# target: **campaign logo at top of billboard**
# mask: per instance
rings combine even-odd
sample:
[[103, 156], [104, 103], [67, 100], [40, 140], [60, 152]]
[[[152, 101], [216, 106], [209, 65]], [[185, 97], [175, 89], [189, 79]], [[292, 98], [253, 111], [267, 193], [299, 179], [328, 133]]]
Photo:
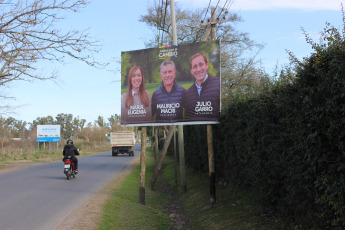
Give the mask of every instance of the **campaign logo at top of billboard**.
[[177, 45], [172, 45], [168, 46], [165, 46], [159, 47], [159, 59], [164, 59], [162, 60], [171, 59], [173, 57], [177, 58], [178, 56], [178, 52]]
[[214, 124], [218, 123], [220, 112], [220, 91], [221, 85], [220, 62], [220, 46], [219, 41], [208, 41], [176, 46], [164, 46], [164, 47], [122, 52], [121, 73], [121, 124], [124, 126], [134, 126], [145, 125], [143, 126], [186, 124]]
[[38, 125], [37, 128], [37, 142], [60, 142], [60, 125]]

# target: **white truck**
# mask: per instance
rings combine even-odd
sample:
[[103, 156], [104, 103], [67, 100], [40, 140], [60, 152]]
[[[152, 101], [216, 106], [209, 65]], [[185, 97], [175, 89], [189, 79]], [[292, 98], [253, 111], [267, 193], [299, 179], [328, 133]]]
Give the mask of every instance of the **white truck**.
[[110, 143], [112, 146], [112, 156], [116, 156], [119, 154], [128, 153], [129, 156], [134, 156], [135, 146], [135, 133], [131, 131], [120, 131], [116, 132], [111, 132], [110, 135]]

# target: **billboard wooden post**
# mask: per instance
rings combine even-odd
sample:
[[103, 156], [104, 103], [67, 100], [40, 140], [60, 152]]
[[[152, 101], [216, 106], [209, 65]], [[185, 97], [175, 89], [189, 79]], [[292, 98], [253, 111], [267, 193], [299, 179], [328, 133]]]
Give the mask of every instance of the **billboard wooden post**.
[[207, 127], [207, 134], [208, 152], [209, 169], [210, 183], [210, 204], [212, 205], [216, 203], [216, 196], [215, 177], [214, 156], [213, 144], [213, 140], [212, 125], [208, 124]]
[[174, 129], [174, 170], [175, 182], [175, 186], [177, 186], [177, 157], [176, 142], [176, 129]]
[[185, 165], [185, 161], [184, 144], [184, 140], [183, 127], [184, 126], [180, 125], [178, 127], [178, 140], [179, 146], [178, 144], [179, 150], [179, 156], [180, 170], [181, 186], [182, 192], [186, 192], [187, 190], [186, 180]]
[[146, 127], [142, 127], [141, 136], [141, 145], [140, 164], [140, 176], [139, 195], [139, 203], [143, 205], [145, 205], [145, 181], [146, 163]]
[[154, 143], [154, 157], [157, 162], [158, 156], [158, 128], [156, 125], [154, 128], [155, 132], [153, 133], [155, 133], [154, 136], [155, 140]]

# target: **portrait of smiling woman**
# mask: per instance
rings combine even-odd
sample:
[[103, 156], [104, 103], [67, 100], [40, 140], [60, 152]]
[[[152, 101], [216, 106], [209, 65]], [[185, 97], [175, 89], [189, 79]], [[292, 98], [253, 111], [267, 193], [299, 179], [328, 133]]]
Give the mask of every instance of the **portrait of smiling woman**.
[[144, 74], [143, 70], [140, 66], [134, 65], [130, 70], [128, 76], [128, 90], [122, 95], [121, 100], [121, 119], [123, 124], [135, 123], [139, 121], [144, 122], [150, 122], [152, 118], [151, 107], [151, 102], [149, 93], [146, 91], [145, 86]]

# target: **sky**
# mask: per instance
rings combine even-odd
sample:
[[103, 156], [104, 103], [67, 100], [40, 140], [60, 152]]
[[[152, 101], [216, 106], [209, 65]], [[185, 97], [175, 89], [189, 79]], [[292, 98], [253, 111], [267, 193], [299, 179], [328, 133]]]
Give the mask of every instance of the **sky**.
[[[13, 113], [1, 114], [5, 118], [9, 116], [21, 121], [31, 122], [39, 117], [55, 116], [61, 113], [70, 114], [93, 123], [100, 115], [106, 120], [112, 115], [121, 113], [120, 62], [121, 52], [141, 49], [145, 49], [145, 41], [149, 39], [151, 32], [150, 28], [143, 23], [139, 22], [140, 16], [146, 14], [148, 6], [153, 5], [153, 0], [131, 0], [123, 1], [101, 0], [91, 0], [90, 4], [79, 13], [68, 16], [62, 25], [66, 30], [71, 29], [83, 30], [89, 28], [90, 36], [100, 41], [103, 45], [101, 52], [95, 56], [101, 61], [110, 63], [107, 69], [97, 69], [77, 61], [68, 59], [66, 64], [49, 63], [49, 65], [42, 66], [42, 72], [57, 71], [59, 77], [55, 82], [49, 81], [35, 81], [31, 83], [27, 82], [14, 81], [6, 87], [2, 93], [16, 98], [8, 102], [14, 107]], [[306, 43], [302, 28], [317, 42], [327, 21], [341, 30], [342, 24], [341, 0], [234, 0], [229, 10], [235, 12], [242, 18], [242, 22], [236, 24], [236, 30], [247, 33], [250, 39], [264, 45], [264, 49], [259, 53], [257, 58], [261, 60], [261, 64], [267, 73], [271, 75], [275, 68], [289, 63], [287, 50], [291, 51], [298, 58], [308, 57], [312, 52], [310, 45]], [[175, 3], [186, 9], [205, 8], [209, 6], [224, 6], [227, 0], [175, 0]]]

